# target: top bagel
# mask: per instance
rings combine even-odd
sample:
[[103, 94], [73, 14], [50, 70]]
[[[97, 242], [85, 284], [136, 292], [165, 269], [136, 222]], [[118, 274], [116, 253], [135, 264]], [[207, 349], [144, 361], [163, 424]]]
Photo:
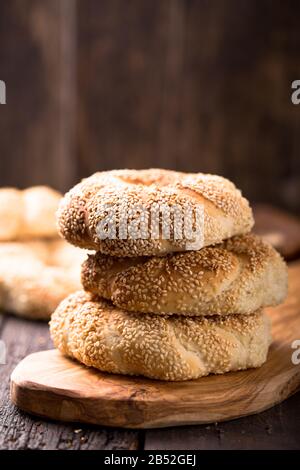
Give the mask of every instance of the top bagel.
[[[115, 256], [145, 256], [162, 255], [170, 252], [192, 250], [217, 243], [232, 236], [249, 232], [253, 225], [253, 216], [248, 202], [234, 184], [222, 177], [203, 173], [192, 174], [159, 169], [150, 169], [146, 170], [117, 170], [97, 173], [84, 180], [68, 192], [62, 200], [57, 214], [58, 228], [62, 236], [71, 243], [77, 246], [98, 251]], [[157, 230], [152, 231], [151, 218], [158, 206], [160, 212], [162, 207], [170, 208], [169, 221], [169, 232], [163, 233], [164, 214], [159, 214]], [[178, 219], [174, 210], [175, 206], [182, 215], [187, 207], [191, 212], [192, 230], [186, 234], [185, 228], [178, 230]], [[189, 234], [195, 234], [196, 214], [199, 207], [201, 211], [201, 244], [195, 245], [195, 240]], [[111, 232], [105, 235], [105, 223]], [[102, 224], [103, 230], [99, 235], [99, 224]], [[126, 218], [125, 232], [123, 223]]]

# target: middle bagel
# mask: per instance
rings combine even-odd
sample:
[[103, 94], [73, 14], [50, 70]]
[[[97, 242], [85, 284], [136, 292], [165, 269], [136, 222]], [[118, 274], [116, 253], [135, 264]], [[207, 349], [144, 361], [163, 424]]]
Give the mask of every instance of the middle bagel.
[[82, 266], [82, 283], [85, 290], [112, 301], [115, 306], [131, 311], [166, 315], [177, 314], [194, 316], [201, 315], [212, 315], [249, 314], [262, 307], [279, 304], [285, 298], [287, 290], [287, 269], [284, 261], [274, 248], [253, 234], [249, 234], [229, 239], [221, 244], [195, 251], [172, 254], [162, 257], [116, 258], [98, 253], [89, 256]]

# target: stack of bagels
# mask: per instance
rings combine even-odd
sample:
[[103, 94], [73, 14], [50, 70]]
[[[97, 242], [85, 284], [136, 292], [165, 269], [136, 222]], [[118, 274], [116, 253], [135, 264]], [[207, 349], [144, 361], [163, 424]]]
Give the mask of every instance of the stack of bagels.
[[[271, 328], [269, 319], [263, 311], [264, 307], [277, 305], [285, 299], [287, 288], [287, 271], [285, 263], [275, 249], [250, 232], [254, 223], [251, 209], [248, 202], [231, 182], [219, 176], [203, 174], [189, 174], [157, 169], [144, 170], [119, 170], [97, 173], [78, 184], [63, 198], [58, 211], [58, 227], [61, 234], [67, 241], [79, 247], [94, 251], [82, 265], [82, 290], [74, 293], [62, 302], [51, 317], [50, 330], [55, 346], [65, 355], [76, 359], [82, 363], [110, 373], [145, 376], [150, 378], [173, 381], [195, 379], [212, 373], [217, 374], [260, 366], [265, 362], [271, 340]], [[167, 240], [160, 234], [155, 238], [125, 238], [118, 237], [100, 238], [98, 227], [106, 212], [107, 204], [114, 208], [120, 228], [120, 215], [124, 207], [134, 217], [136, 207], [141, 204], [150, 211], [154, 204], [203, 207], [203, 247], [195, 252], [188, 249], [190, 240], [171, 237]]]

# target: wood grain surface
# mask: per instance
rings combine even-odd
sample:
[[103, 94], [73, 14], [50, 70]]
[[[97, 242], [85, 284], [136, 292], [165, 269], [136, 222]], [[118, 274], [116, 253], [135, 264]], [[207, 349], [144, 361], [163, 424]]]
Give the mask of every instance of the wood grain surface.
[[132, 450], [137, 449], [143, 440], [143, 436], [134, 431], [117, 430], [74, 424], [58, 424], [52, 421], [44, 421], [22, 412], [9, 401], [9, 393], [10, 375], [15, 366], [27, 355], [35, 351], [51, 347], [52, 343], [49, 336], [49, 329], [47, 323], [30, 321], [7, 315], [0, 315], [0, 338], [5, 343], [7, 350], [7, 359], [5, 365], [0, 365], [0, 450], [15, 450], [35, 449], [44, 450], [95, 450], [104, 449], [108, 450], [121, 449]]
[[6, 342], [8, 353], [7, 364], [0, 366], [0, 449], [37, 449], [41, 450], [68, 449], [81, 449], [85, 450], [102, 449], [110, 450], [119, 449], [177, 450], [188, 449], [300, 449], [300, 422], [297, 418], [300, 414], [300, 392], [274, 407], [261, 413], [231, 421], [210, 424], [147, 430], [132, 431], [81, 424], [73, 424], [41, 419], [25, 413], [21, 411], [9, 401], [9, 379], [11, 371], [23, 357], [32, 352], [51, 347], [51, 342], [49, 338], [48, 325], [0, 314], [0, 337]]
[[36, 353], [25, 358], [14, 371], [11, 378], [11, 397], [13, 402], [23, 410], [42, 416], [65, 421], [74, 421], [129, 428], [150, 428], [214, 422], [230, 419], [259, 412], [281, 402], [300, 388], [300, 365], [294, 365], [291, 360], [293, 350], [291, 346], [293, 341], [298, 339], [300, 328], [300, 296], [299, 292], [300, 262], [289, 268], [290, 289], [288, 299], [281, 307], [267, 309], [273, 323], [273, 342], [266, 363], [260, 368], [217, 376], [212, 375], [198, 380], [185, 382], [163, 382], [102, 373], [85, 367], [60, 355], [57, 351], [53, 350]]
[[[80, 178], [97, 169], [131, 166], [142, 167], [153, 165], [216, 172], [232, 178], [253, 201], [273, 202], [300, 212], [299, 107], [290, 102], [290, 84], [298, 75], [300, 2], [296, 0], [213, 1], [181, 0], [150, 1], [132, 0], [126, 11], [123, 0], [11, 0], [1, 3], [0, 26], [0, 76], [7, 84], [7, 105], [0, 107], [0, 184], [24, 186], [44, 182], [64, 190]], [[52, 347], [47, 325], [0, 314], [0, 337], [6, 342], [8, 353], [7, 365], [0, 365], [0, 449], [7, 449], [198, 449], [300, 449], [300, 393], [266, 411], [232, 421], [188, 427], [131, 431], [43, 420], [23, 413], [9, 402], [9, 376], [16, 364], [29, 353]]]
[[299, 107], [291, 103], [291, 82], [298, 78], [300, 41], [299, 28], [300, 2], [296, 0], [213, 0], [131, 0], [127, 2], [123, 0], [10, 0], [1, 4], [0, 25], [0, 78], [7, 84], [7, 104], [0, 107], [0, 185], [17, 185], [24, 186], [44, 182], [66, 191], [75, 182], [97, 170], [117, 168], [158, 166], [190, 171], [216, 172], [232, 178], [250, 200], [273, 203], [300, 213]]
[[78, 0], [78, 89], [80, 93], [78, 104], [79, 119], [78, 124], [79, 175], [88, 175], [99, 169], [123, 168], [166, 167], [179, 170], [218, 173], [232, 178], [251, 200], [274, 203], [299, 211], [300, 191], [299, 141], [298, 137], [299, 108], [291, 103], [291, 82], [298, 77], [298, 53], [300, 42], [297, 19], [300, 13], [300, 3], [295, 0], [251, 0], [210, 1], [186, 0], [146, 1], [134, 0], [127, 2], [116, 0]]
[[261, 413], [225, 422], [217, 422], [210, 424], [189, 426], [185, 426], [178, 428], [171, 428], [151, 429], [146, 431], [145, 436], [144, 448], [147, 450], [217, 450], [256, 450], [273, 449], [275, 450], [300, 449], [299, 433], [300, 425], [300, 392], [268, 410]]
[[283, 255], [286, 260], [295, 260], [300, 254], [300, 218], [292, 215], [275, 207], [264, 204], [256, 204], [254, 207], [254, 217], [255, 221], [254, 232], [269, 242]]
[[76, 159], [74, 160], [75, 130], [76, 76], [76, 35], [75, 31], [76, 15], [76, 2], [72, 0], [12, 0], [8, 2], [1, 2], [0, 11], [0, 79], [5, 80], [7, 92], [7, 104], [0, 107], [0, 185], [24, 187], [40, 184], [48, 184], [57, 189], [64, 190], [74, 182], [76, 170]]

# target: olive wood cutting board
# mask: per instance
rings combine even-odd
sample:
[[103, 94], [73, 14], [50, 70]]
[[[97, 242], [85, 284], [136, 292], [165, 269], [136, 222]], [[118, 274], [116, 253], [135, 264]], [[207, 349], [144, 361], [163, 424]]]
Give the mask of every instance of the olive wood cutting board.
[[183, 382], [162, 382], [139, 377], [133, 378], [125, 376], [102, 373], [94, 369], [88, 368], [62, 356], [57, 350], [52, 350], [31, 354], [18, 365], [11, 376], [11, 400], [21, 409], [33, 414], [57, 420], [90, 423], [108, 426], [132, 428], [151, 428], [206, 423], [231, 419], [260, 412], [282, 401], [300, 389], [300, 365], [293, 364], [292, 355], [300, 360], [300, 347], [293, 349], [291, 344], [296, 340], [300, 340], [300, 261], [289, 266], [289, 296], [284, 304], [276, 308], [266, 309], [272, 319], [274, 340], [269, 352], [268, 360], [261, 368], [210, 376], [196, 380]]

